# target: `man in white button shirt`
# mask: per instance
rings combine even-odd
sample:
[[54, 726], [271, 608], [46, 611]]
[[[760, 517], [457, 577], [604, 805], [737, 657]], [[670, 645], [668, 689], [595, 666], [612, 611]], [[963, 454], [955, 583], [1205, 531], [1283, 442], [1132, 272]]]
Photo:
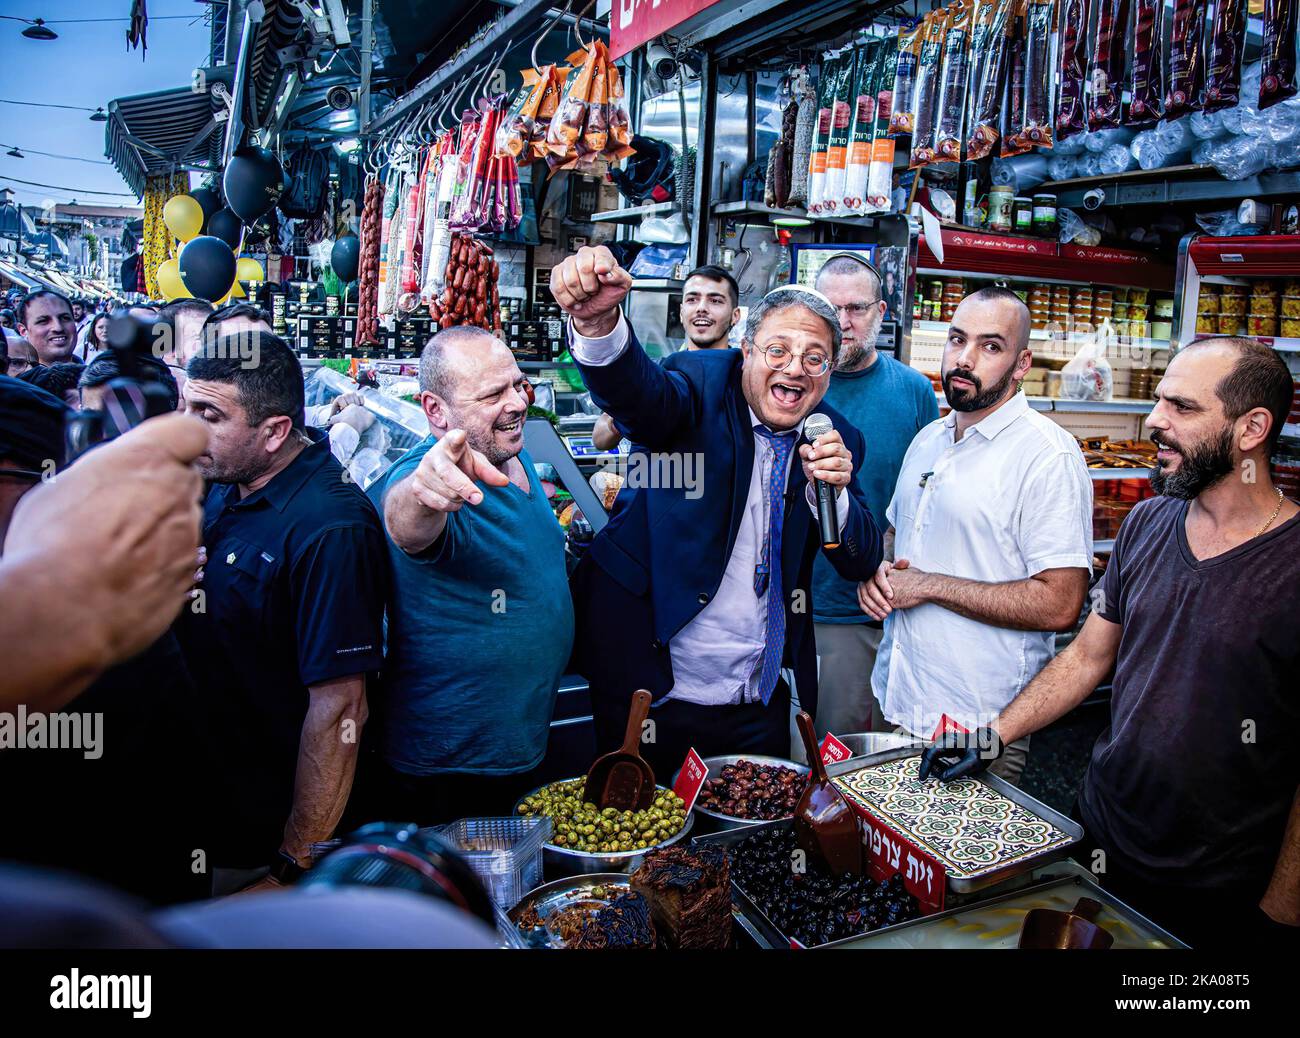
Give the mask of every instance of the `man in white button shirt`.
[[[953, 412], [920, 431], [906, 454], [887, 517], [885, 557], [872, 579], [859, 586], [859, 601], [866, 614], [884, 621], [883, 639], [871, 682], [885, 720], [917, 737], [930, 738], [945, 715], [971, 732], [988, 724], [1053, 656], [1054, 632], [1072, 629], [1079, 617], [1092, 567], [1092, 485], [1075, 437], [1030, 407], [1018, 386], [1031, 365], [1028, 309], [1013, 292], [989, 286], [965, 297], [953, 317], [942, 365], [943, 386]], [[990, 771], [1017, 782], [1027, 758], [1028, 737], [1008, 746]]]
[[[789, 748], [789, 710], [792, 694], [807, 712], [815, 714], [817, 681], [811, 590], [812, 561], [820, 549], [845, 580], [868, 580], [880, 561], [880, 536], [855, 477], [866, 448], [861, 433], [823, 399], [842, 334], [834, 309], [821, 294], [791, 286], [770, 293], [751, 309], [742, 350], [681, 352], [656, 365], [644, 354], [619, 307], [632, 281], [604, 247], [584, 248], [552, 270], [551, 290], [570, 318], [571, 351], [596, 402], [644, 449], [647, 461], [663, 474], [690, 469], [696, 478], [628, 486], [626, 503], [596, 537], [573, 578], [578, 669], [590, 682], [598, 750], [614, 749], [622, 740], [631, 696], [639, 688], [650, 689], [655, 701], [641, 750], [661, 781], [668, 782], [692, 746], [703, 756], [731, 753], [785, 755]], [[836, 489], [836, 515], [827, 516], [836, 543], [823, 544], [811, 484], [820, 479]], [[810, 443], [802, 430], [814, 409], [829, 418], [833, 428]]]

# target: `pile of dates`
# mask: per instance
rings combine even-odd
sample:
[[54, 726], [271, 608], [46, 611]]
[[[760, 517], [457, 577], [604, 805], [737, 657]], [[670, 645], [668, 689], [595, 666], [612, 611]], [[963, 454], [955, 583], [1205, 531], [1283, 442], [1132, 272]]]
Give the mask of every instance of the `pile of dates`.
[[805, 872], [796, 869], [795, 834], [790, 827], [767, 828], [739, 842], [732, 850], [730, 866], [732, 879], [783, 934], [811, 947], [914, 919], [920, 915], [917, 900], [906, 890], [901, 872], [878, 884], [867, 876], [832, 876], [818, 863], [808, 860]]
[[776, 820], [792, 816], [808, 779], [790, 767], [762, 764], [742, 759], [736, 763], [723, 766], [719, 777], [707, 780], [697, 799], [697, 805], [710, 811], [738, 818], [756, 820]]

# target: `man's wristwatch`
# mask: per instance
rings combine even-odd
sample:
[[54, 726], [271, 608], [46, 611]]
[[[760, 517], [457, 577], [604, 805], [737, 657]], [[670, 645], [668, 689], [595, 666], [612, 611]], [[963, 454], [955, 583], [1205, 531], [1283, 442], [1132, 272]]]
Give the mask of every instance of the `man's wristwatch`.
[[283, 850], [278, 850], [276, 859], [271, 866], [270, 876], [283, 885], [290, 885], [294, 883], [308, 870], [299, 865], [297, 860]]

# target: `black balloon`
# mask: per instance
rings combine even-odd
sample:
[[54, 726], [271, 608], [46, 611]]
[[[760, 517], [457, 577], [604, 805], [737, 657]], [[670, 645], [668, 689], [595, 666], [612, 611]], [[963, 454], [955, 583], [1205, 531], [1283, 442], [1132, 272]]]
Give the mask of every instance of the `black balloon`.
[[207, 223], [207, 234], [218, 238], [227, 244], [232, 251], [240, 250], [244, 229], [243, 225], [237, 216], [228, 208], [223, 208], [212, 214]]
[[346, 235], [337, 239], [331, 250], [330, 265], [336, 275], [344, 282], [351, 282], [356, 280], [359, 268], [359, 238], [354, 235]]
[[214, 302], [223, 298], [229, 293], [234, 283], [236, 271], [236, 258], [230, 247], [219, 238], [210, 235], [195, 237], [183, 247], [179, 257], [180, 275], [187, 290], [195, 297]]
[[268, 149], [257, 147], [245, 147], [238, 150], [227, 165], [223, 177], [223, 188], [229, 208], [245, 222], [251, 222], [267, 212], [277, 204], [284, 187], [284, 172], [279, 162]]
[[190, 192], [191, 196], [199, 203], [203, 211], [204, 221], [204, 228], [203, 233], [209, 233], [206, 227], [213, 214], [222, 208], [222, 203], [218, 191], [211, 187], [201, 187]]

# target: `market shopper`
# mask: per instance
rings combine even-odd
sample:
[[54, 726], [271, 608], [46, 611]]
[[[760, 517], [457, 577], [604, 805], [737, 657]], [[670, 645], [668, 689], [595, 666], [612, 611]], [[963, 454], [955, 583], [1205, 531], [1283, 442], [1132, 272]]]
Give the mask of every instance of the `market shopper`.
[[197, 466], [212, 486], [205, 500], [203, 538], [208, 557], [198, 599], [183, 612], [177, 629], [207, 717], [207, 742], [227, 810], [210, 861], [231, 870], [271, 870], [270, 882], [291, 877], [310, 863], [310, 844], [330, 837], [348, 801], [366, 709], [366, 679], [382, 662], [382, 616], [388, 573], [381, 526], [374, 509], [334, 460], [326, 438], [303, 427], [303, 372], [286, 342], [268, 333], [259, 337], [260, 363], [248, 367], [239, 357], [239, 343], [217, 338], [213, 350], [190, 359], [184, 391], [187, 412], [203, 419], [211, 439]]
[[563, 536], [524, 445], [523, 426], [528, 404], [524, 379], [509, 349], [489, 332], [472, 326], [439, 331], [425, 346], [420, 363], [420, 402], [429, 426], [429, 436], [399, 459], [369, 493], [383, 514], [393, 572], [383, 698], [377, 709], [386, 772], [379, 786], [384, 815], [427, 824], [508, 811], [514, 800], [539, 784], [531, 775], [544, 756], [559, 682], [573, 643], [573, 613], [567, 584]]
[[[599, 750], [612, 749], [622, 740], [632, 693], [647, 687], [655, 698], [653, 735], [641, 748], [661, 780], [667, 782], [692, 746], [703, 755], [744, 752], [786, 755], [792, 695], [809, 714], [817, 709], [817, 673], [809, 601], [813, 557], [820, 548], [812, 477], [835, 487], [840, 546], [825, 551], [845, 579], [865, 580], [880, 561], [880, 536], [854, 477], [865, 451], [861, 434], [823, 399], [842, 334], [832, 306], [816, 292], [789, 287], [770, 293], [750, 311], [742, 350], [674, 354], [671, 367], [650, 361], [618, 308], [632, 282], [606, 248], [583, 248], [552, 270], [551, 291], [570, 316], [571, 350], [596, 401], [654, 458], [699, 466], [700, 480], [683, 485], [632, 488], [628, 502], [595, 539], [574, 576], [579, 668], [590, 682]], [[829, 416], [835, 428], [811, 445], [802, 434], [804, 421], [814, 410]]]
[[214, 311], [212, 303], [201, 299], [189, 298], [173, 300], [161, 308], [154, 330], [155, 340], [155, 355], [170, 368], [179, 387], [184, 385], [186, 364], [201, 350], [203, 329], [207, 319]]
[[[923, 374], [877, 351], [876, 342], [886, 311], [879, 272], [859, 254], [843, 253], [830, 257], [818, 272], [815, 284], [837, 310], [842, 336], [841, 356], [831, 375], [825, 399], [847, 417], [870, 441], [856, 478], [876, 524], [882, 531], [888, 527], [886, 513], [907, 448], [918, 432], [939, 417], [933, 385]], [[856, 583], [843, 580], [825, 557], [819, 556], [813, 565], [814, 614], [819, 670], [817, 732], [842, 734], [889, 729], [874, 701], [870, 679], [882, 637], [882, 623], [865, 615], [858, 603]], [[803, 757], [802, 742], [795, 733], [791, 748], [797, 760]]]
[[40, 364], [39, 358], [35, 349], [29, 341], [24, 338], [14, 338], [7, 341], [7, 375], [16, 378]]
[[70, 407], [77, 407], [79, 403], [79, 382], [85, 366], [73, 361], [55, 363], [51, 365], [38, 365], [24, 372], [17, 377], [54, 395]]
[[1113, 670], [1110, 723], [1093, 748], [1076, 807], [1092, 845], [1105, 853], [1084, 857], [1114, 893], [1193, 946], [1246, 947], [1276, 939], [1294, 948], [1300, 940], [1300, 768], [1291, 743], [1300, 721], [1300, 624], [1300, 508], [1271, 483], [1269, 459], [1290, 408], [1293, 378], [1274, 350], [1250, 338], [1213, 338], [1183, 347], [1174, 355], [1156, 391], [1157, 403], [1146, 423], [1159, 450], [1151, 484], [1159, 496], [1139, 503], [1125, 519], [1081, 634], [973, 740], [944, 739], [926, 754], [922, 765], [946, 780], [989, 768], [1000, 747], [1046, 726], [1081, 703]]
[[35, 348], [41, 364], [48, 365], [72, 360], [77, 341], [77, 331], [70, 301], [63, 294], [47, 289], [38, 289], [28, 293], [19, 304], [17, 312], [18, 330]]
[[[79, 391], [79, 405], [82, 409], [105, 411], [104, 399], [108, 383], [125, 376], [116, 352], [108, 351], [97, 356], [81, 370], [78, 383]], [[156, 357], [146, 355], [135, 358], [131, 376], [133, 380], [144, 383], [156, 383], [163, 386], [167, 393], [173, 410], [179, 407], [179, 390], [171, 368]]]
[[[887, 514], [886, 560], [859, 590], [860, 606], [869, 617], [885, 622], [871, 685], [885, 721], [914, 736], [928, 739], [946, 717], [969, 730], [987, 724], [1053, 656], [1055, 632], [1071, 629], [1078, 620], [1090, 578], [1092, 557], [1092, 485], [1075, 437], [1031, 408], [1018, 386], [1031, 365], [1029, 311], [1010, 290], [989, 286], [967, 296], [955, 311], [944, 352], [941, 377], [952, 413], [921, 430], [907, 451]], [[1015, 783], [1023, 770], [1028, 749], [1027, 735], [1014, 741], [995, 765], [995, 773]]]
[[86, 322], [79, 336], [79, 343], [75, 355], [81, 362], [88, 364], [97, 356], [109, 348], [108, 337], [108, 328], [111, 317], [108, 313], [94, 314], [92, 319]]
[[[717, 265], [704, 265], [691, 270], [683, 284], [683, 293], [678, 315], [686, 335], [685, 351], [727, 348], [732, 328], [740, 321], [739, 287], [731, 272]], [[593, 444], [601, 450], [614, 450], [624, 436], [608, 414], [602, 414], [596, 423], [592, 436]]]

